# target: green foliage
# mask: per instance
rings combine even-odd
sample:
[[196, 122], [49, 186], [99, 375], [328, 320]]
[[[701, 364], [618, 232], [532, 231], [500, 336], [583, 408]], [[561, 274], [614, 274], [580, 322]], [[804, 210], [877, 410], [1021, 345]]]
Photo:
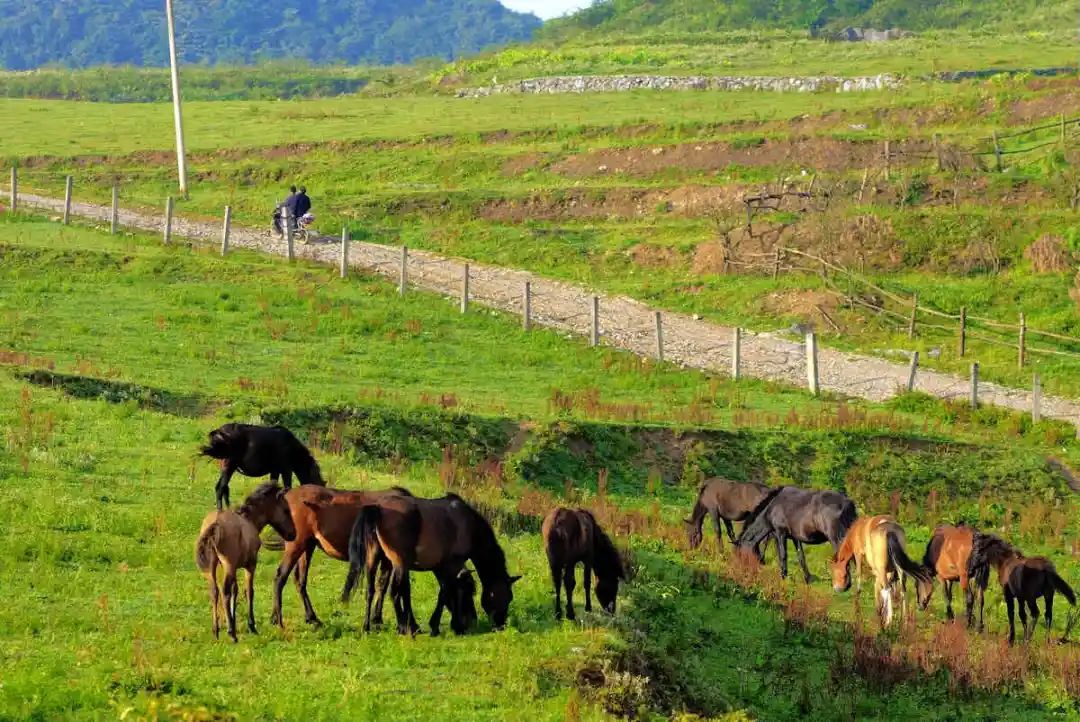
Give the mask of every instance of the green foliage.
[[[540, 21], [534, 16], [510, 11], [494, 0], [363, 0], [359, 2], [329, 1], [301, 5], [285, 0], [257, 3], [250, 0], [224, 0], [220, 2], [185, 2], [176, 4], [177, 41], [182, 62], [247, 64], [270, 58], [301, 58], [317, 63], [400, 63], [428, 57], [450, 58], [497, 44], [528, 38]], [[6, 40], [0, 47], [0, 68], [29, 69], [52, 63], [81, 67], [103, 64], [157, 66], [168, 64], [162, 4], [143, 0], [26, 3], [21, 0], [0, 0], [0, 32]]]

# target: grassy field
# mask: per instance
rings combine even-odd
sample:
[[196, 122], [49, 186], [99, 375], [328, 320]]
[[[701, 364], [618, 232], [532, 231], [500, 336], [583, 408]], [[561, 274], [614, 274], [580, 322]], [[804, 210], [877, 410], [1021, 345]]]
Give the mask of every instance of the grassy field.
[[[899, 511], [914, 549], [921, 548], [935, 519], [963, 514], [1002, 529], [1025, 547], [1051, 554], [1067, 578], [1078, 578], [1076, 518], [1065, 482], [1045, 466], [1047, 453], [1076, 459], [1076, 445], [1050, 425], [1030, 430], [999, 414], [963, 414], [938, 402], [910, 397], [894, 407], [847, 407], [752, 382], [735, 385], [667, 367], [645, 367], [628, 357], [541, 332], [523, 334], [514, 319], [481, 312], [462, 317], [444, 300], [418, 293], [399, 299], [388, 282], [359, 276], [342, 283], [328, 269], [282, 264], [241, 252], [224, 259], [140, 236], [113, 236], [6, 215], [0, 227], [0, 328], [3, 452], [0, 456], [0, 528], [10, 551], [0, 563], [0, 582], [17, 603], [0, 611], [0, 719], [160, 719], [341, 718], [598, 719], [615, 712], [665, 716], [689, 710], [708, 718], [909, 718], [941, 713], [956, 718], [1026, 719], [1078, 712], [1061, 677], [1042, 671], [993, 690], [950, 691], [949, 673], [910, 673], [888, 683], [859, 672], [851, 651], [852, 601], [815, 584], [833, 621], [801, 627], [786, 618], [798, 586], [785, 587], [784, 602], [729, 583], [702, 580], [695, 568], [723, 572], [725, 560], [681, 551], [679, 520], [692, 502], [696, 473], [716, 473], [847, 489], [865, 510], [886, 511], [891, 489], [902, 491]], [[193, 456], [206, 431], [227, 418], [261, 417], [282, 418], [317, 445], [326, 477], [344, 488], [404, 483], [419, 493], [437, 494], [449, 477], [441, 447], [418, 444], [434, 432], [460, 439], [459, 455], [489, 442], [503, 423], [537, 426], [524, 448], [507, 453], [505, 485], [484, 486], [463, 466], [461, 491], [493, 511], [514, 573], [524, 573], [506, 632], [437, 639], [356, 634], [356, 611], [335, 602], [345, 566], [316, 560], [311, 591], [326, 627], [303, 628], [293, 590], [285, 589], [286, 631], [265, 624], [275, 553], [264, 552], [256, 591], [261, 634], [235, 645], [212, 642], [204, 587], [192, 565], [191, 548], [199, 520], [211, 505], [213, 466]], [[615, 621], [590, 616], [584, 625], [554, 624], [534, 514], [559, 498], [653, 519], [620, 539], [634, 551], [636, 573]], [[553, 388], [652, 406], [647, 424], [626, 426], [599, 407], [557, 408], [550, 403]], [[688, 407], [706, 405], [715, 439], [688, 453], [677, 454]], [[366, 422], [344, 425], [345, 447], [334, 449], [319, 420], [334, 407], [367, 410]], [[992, 649], [1003, 625], [998, 595], [987, 602], [992, 634], [979, 649]], [[427, 614], [434, 590], [421, 575], [416, 615]], [[611, 471], [607, 497], [595, 483], [600, 468]], [[252, 480], [235, 479], [234, 499], [253, 487]], [[824, 549], [810, 554], [815, 570], [825, 567]]]

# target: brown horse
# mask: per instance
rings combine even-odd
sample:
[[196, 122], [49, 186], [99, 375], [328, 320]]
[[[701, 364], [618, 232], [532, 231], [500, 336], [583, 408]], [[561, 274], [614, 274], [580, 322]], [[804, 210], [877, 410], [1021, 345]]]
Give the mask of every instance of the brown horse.
[[853, 561], [856, 568], [856, 583], [860, 587], [861, 568], [863, 561], [868, 564], [875, 577], [875, 599], [883, 627], [891, 623], [893, 615], [893, 598], [898, 587], [902, 594], [902, 603], [906, 608], [906, 575], [913, 576], [917, 581], [918, 598], [921, 604], [924, 599], [928, 602], [933, 590], [933, 578], [931, 572], [909, 558], [904, 548], [906, 539], [903, 530], [892, 516], [884, 515], [857, 518], [851, 526], [832, 561], [833, 588], [837, 592], [843, 592], [850, 588], [851, 582], [850, 568]]
[[[282, 591], [289, 575], [295, 571], [296, 586], [305, 610], [305, 621], [311, 624], [320, 624], [307, 592], [307, 583], [311, 560], [316, 548], [322, 549], [330, 558], [348, 562], [348, 549], [349, 535], [360, 509], [366, 503], [372, 503], [382, 496], [408, 494], [404, 489], [381, 491], [345, 491], [314, 485], [304, 485], [290, 490], [283, 495], [282, 502], [291, 518], [294, 534], [286, 539], [283, 555], [275, 576], [273, 610], [271, 616], [271, 623], [283, 626], [282, 609]], [[383, 595], [380, 594], [376, 615], [377, 623], [381, 623]], [[389, 578], [389, 562], [384, 565], [384, 577]]]
[[195, 563], [207, 579], [213, 619], [213, 632], [216, 639], [219, 635], [219, 592], [217, 573], [219, 566], [223, 569], [223, 584], [224, 608], [230, 638], [236, 643], [236, 605], [238, 593], [237, 571], [244, 568], [246, 574], [246, 591], [248, 603], [248, 628], [251, 633], [256, 633], [254, 613], [254, 577], [260, 545], [259, 533], [269, 523], [282, 537], [294, 535], [291, 519], [280, 502], [284, 492], [276, 483], [268, 482], [259, 486], [237, 511], [213, 511], [204, 518], [195, 549]]
[[[504, 627], [513, 596], [512, 585], [521, 577], [508, 575], [505, 556], [488, 521], [455, 493], [437, 500], [390, 494], [365, 504], [358, 515], [349, 540], [349, 558], [352, 566], [342, 593], [343, 600], [351, 596], [362, 566], [369, 579], [365, 628], [369, 627], [372, 587], [370, 580], [381, 554], [392, 563], [391, 594], [394, 602], [399, 634], [416, 634], [419, 630], [412, 612], [410, 570], [432, 571], [439, 580], [441, 590], [450, 590], [467, 559], [472, 561], [482, 584], [481, 604], [496, 629]], [[454, 618], [459, 616], [455, 596], [441, 593], [430, 622], [431, 634], [438, 635], [443, 606], [450, 606], [452, 627], [457, 634], [465, 631]]]
[[591, 577], [594, 570], [597, 576], [596, 595], [602, 609], [614, 615], [619, 582], [626, 579], [621, 557], [609, 537], [604, 533], [591, 512], [583, 509], [572, 510], [560, 507], [547, 514], [542, 525], [542, 535], [555, 593], [555, 617], [561, 619], [560, 586], [566, 586], [566, 619], [575, 620], [572, 596], [575, 585], [574, 570], [578, 563], [583, 563], [583, 580], [585, 591], [585, 612], [591, 612]]
[[745, 521], [765, 498], [771, 489], [762, 483], [740, 483], [718, 478], [708, 480], [700, 487], [698, 496], [690, 518], [685, 520], [690, 549], [695, 549], [702, 543], [702, 528], [706, 515], [711, 517], [720, 549], [724, 547], [721, 520], [726, 529], [729, 540], [733, 545], [736, 541], [732, 522]]
[[1053, 563], [1045, 557], [1026, 557], [1018, 550], [996, 536], [977, 533], [970, 563], [973, 571], [984, 565], [995, 568], [1002, 586], [1009, 619], [1008, 643], [1013, 645], [1015, 638], [1014, 606], [1018, 606], [1020, 619], [1024, 629], [1024, 642], [1030, 641], [1037, 625], [1039, 613], [1037, 601], [1041, 596], [1045, 603], [1045, 625], [1048, 633], [1052, 626], [1054, 592], [1061, 592], [1073, 607], [1077, 600], [1072, 589], [1058, 574]]
[[[984, 606], [988, 577], [986, 573], [978, 574], [974, 578], [969, 575], [969, 564], [976, 532], [974, 528], [961, 523], [957, 526], [941, 525], [934, 530], [923, 557], [923, 565], [932, 571], [943, 584], [946, 606], [947, 619], [952, 620], [954, 616], [952, 605], [953, 599], [953, 585], [958, 582], [965, 596], [967, 625], [970, 629], [974, 622], [974, 609], [976, 598], [978, 599], [979, 617], [978, 629], [982, 631], [984, 624]], [[923, 604], [920, 599], [920, 608], [925, 609], [927, 605]]]

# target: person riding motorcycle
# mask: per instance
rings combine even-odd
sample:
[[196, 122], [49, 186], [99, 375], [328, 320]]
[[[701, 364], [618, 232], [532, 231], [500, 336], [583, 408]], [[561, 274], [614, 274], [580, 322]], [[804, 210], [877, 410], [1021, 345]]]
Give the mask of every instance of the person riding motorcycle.
[[[291, 225], [295, 228], [295, 220], [297, 217], [297, 187], [294, 185], [290, 187], [290, 194], [280, 203], [275, 208], [273, 215], [273, 227], [276, 234], [280, 236], [284, 235], [284, 230], [281, 223], [282, 211], [283, 207], [288, 210]], [[310, 200], [308, 204], [310, 208]]]

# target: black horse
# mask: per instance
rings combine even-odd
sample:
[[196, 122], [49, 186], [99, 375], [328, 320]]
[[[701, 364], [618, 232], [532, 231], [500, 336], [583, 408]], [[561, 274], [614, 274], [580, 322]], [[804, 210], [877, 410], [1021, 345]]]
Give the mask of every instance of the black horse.
[[830, 543], [835, 553], [856, 517], [856, 506], [846, 495], [830, 490], [812, 491], [789, 486], [777, 489], [769, 493], [746, 522], [736, 544], [739, 549], [752, 549], [759, 561], [764, 561], [763, 546], [771, 536], [776, 542], [782, 578], [787, 577], [787, 540], [793, 541], [807, 584], [814, 580], [807, 567], [803, 545]]
[[283, 477], [285, 489], [291, 488], [293, 473], [301, 483], [325, 486], [318, 465], [311, 453], [288, 429], [280, 426], [269, 427], [244, 424], [228, 423], [209, 433], [209, 445], [202, 448], [201, 454], [221, 461], [221, 472], [216, 487], [217, 507], [221, 509], [229, 505], [229, 486], [232, 475], [238, 471], [247, 476], [254, 477], [270, 476], [273, 482]]

